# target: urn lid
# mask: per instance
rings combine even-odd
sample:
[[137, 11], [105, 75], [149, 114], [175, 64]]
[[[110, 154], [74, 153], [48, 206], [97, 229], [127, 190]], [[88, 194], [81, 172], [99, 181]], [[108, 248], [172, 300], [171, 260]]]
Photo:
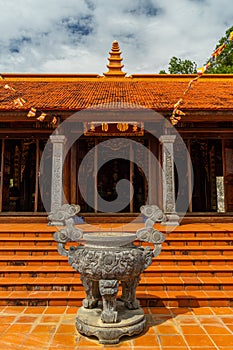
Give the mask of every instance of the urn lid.
[[90, 232], [86, 233], [82, 236], [86, 246], [106, 247], [119, 247], [127, 245], [133, 242], [136, 238], [136, 234], [129, 232], [116, 232], [106, 231], [103, 231], [99, 232]]

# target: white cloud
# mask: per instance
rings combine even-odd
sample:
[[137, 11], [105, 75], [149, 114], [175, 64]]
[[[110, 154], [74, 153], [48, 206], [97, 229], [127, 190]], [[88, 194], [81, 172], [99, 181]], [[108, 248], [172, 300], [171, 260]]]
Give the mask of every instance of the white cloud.
[[1, 21], [0, 26], [0, 72], [48, 72], [101, 73], [106, 71], [107, 57], [113, 40], [117, 39], [123, 52], [125, 70], [128, 74], [140, 72], [149, 73], [158, 73], [160, 69], [166, 69], [171, 56], [190, 59], [201, 65], [209, 58], [218, 41], [232, 24], [233, 12], [232, 0], [116, 0], [7, 0], [0, 0]]

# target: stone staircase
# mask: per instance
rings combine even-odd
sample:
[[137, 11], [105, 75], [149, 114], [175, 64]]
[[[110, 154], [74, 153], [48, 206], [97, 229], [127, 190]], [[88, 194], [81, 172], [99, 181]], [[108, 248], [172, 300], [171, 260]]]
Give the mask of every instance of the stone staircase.
[[[154, 259], [153, 264], [142, 274], [140, 284], [137, 289], [137, 297], [143, 306], [173, 306], [177, 307], [222, 306], [233, 306], [233, 232], [231, 224], [192, 224], [182, 225], [169, 233], [162, 225], [157, 228], [166, 233], [166, 240], [163, 245], [163, 249], [160, 255]], [[0, 224], [0, 305], [71, 305], [80, 306], [85, 295], [79, 274], [68, 265], [67, 258], [58, 255], [56, 244], [51, 234], [57, 229], [42, 223], [34, 224]], [[122, 229], [120, 224], [107, 224], [100, 225], [98, 229]], [[135, 223], [126, 225], [125, 230], [134, 232], [144, 224]], [[91, 227], [87, 224], [79, 226], [85, 231], [89, 231]]]

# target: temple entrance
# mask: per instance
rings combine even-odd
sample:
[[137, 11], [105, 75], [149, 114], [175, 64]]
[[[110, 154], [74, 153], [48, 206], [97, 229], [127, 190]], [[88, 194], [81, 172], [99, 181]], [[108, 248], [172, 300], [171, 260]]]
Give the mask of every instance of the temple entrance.
[[45, 193], [47, 193], [47, 197], [50, 198], [50, 178], [51, 168], [47, 164], [51, 164], [52, 154], [50, 154], [50, 159], [48, 159], [45, 167], [40, 169], [42, 174], [43, 175], [47, 174], [45, 183], [41, 185], [39, 190], [39, 169], [40, 161], [47, 139], [38, 138], [1, 139], [0, 144], [1, 156], [0, 160], [1, 174], [0, 180], [1, 185], [0, 190], [0, 211], [12, 213], [19, 212], [23, 213], [44, 212], [45, 210], [41, 198], [41, 193], [45, 198]]
[[35, 177], [36, 165], [36, 144], [35, 140], [26, 139], [22, 140], [6, 140], [4, 146], [4, 159], [3, 157], [4, 165], [3, 190], [2, 201], [2, 207], [3, 211], [9, 211], [13, 212], [20, 211], [29, 212], [34, 211], [35, 193], [35, 183], [36, 175]]
[[[133, 186], [133, 193], [130, 193], [130, 189], [124, 193], [124, 197], [130, 199], [126, 202], [129, 203], [119, 212], [126, 213], [140, 212], [140, 206], [146, 203], [148, 195], [148, 191], [149, 185], [147, 180], [148, 176], [148, 155], [145, 147], [145, 151], [140, 154], [133, 149], [132, 145], [123, 144], [119, 146], [114, 145], [114, 139], [107, 140], [105, 137], [103, 148], [98, 150], [95, 155], [94, 164], [88, 163], [83, 171], [85, 178], [82, 184], [78, 183], [78, 175], [76, 175], [77, 181], [77, 198], [76, 202], [80, 204], [82, 212], [91, 212], [96, 213], [101, 212], [100, 208], [100, 204], [98, 201], [98, 195], [107, 202], [111, 202], [117, 199], [116, 185], [120, 180], [125, 179], [129, 181]], [[78, 174], [80, 163], [87, 153], [95, 146], [101, 143], [101, 139], [86, 138], [84, 139], [79, 139], [77, 143], [77, 174]], [[81, 185], [85, 189], [87, 198], [95, 205], [93, 207], [87, 204], [82, 195], [79, 186]], [[140, 139], [140, 143], [145, 146], [147, 143], [147, 139]], [[92, 190], [95, 184], [99, 195]], [[93, 173], [97, 173], [96, 179], [93, 177]], [[113, 157], [109, 161], [109, 157]]]
[[[146, 199], [145, 186], [145, 178], [141, 172], [136, 164], [127, 160], [118, 158], [110, 161], [103, 165], [98, 173], [97, 180], [97, 187], [99, 195], [105, 200], [110, 202], [117, 199], [116, 185], [118, 181], [124, 179], [132, 181], [133, 186], [134, 190], [134, 194], [132, 202], [127, 205], [121, 212], [140, 212], [140, 206], [144, 204]], [[124, 196], [130, 198], [130, 193], [125, 192]]]
[[225, 198], [225, 205], [226, 211], [228, 211], [233, 212], [233, 141], [231, 140], [224, 140], [224, 155], [223, 153], [224, 159], [224, 178]]
[[192, 199], [192, 212], [224, 212], [224, 196], [223, 171], [222, 148], [222, 144], [221, 140], [211, 140], [198, 139], [190, 141], [190, 151], [194, 173], [194, 183]]

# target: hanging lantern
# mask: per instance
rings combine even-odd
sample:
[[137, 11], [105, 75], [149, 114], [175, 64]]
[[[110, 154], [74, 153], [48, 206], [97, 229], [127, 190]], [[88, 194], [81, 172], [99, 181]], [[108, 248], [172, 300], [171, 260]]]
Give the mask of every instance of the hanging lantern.
[[88, 131], [87, 123], [85, 121], [83, 124], [83, 129], [84, 135], [86, 135]]
[[137, 132], [138, 130], [138, 128], [137, 123], [134, 123], [133, 126], [133, 132]]
[[32, 107], [31, 108], [29, 112], [28, 111], [27, 117], [35, 117], [36, 115], [36, 110], [37, 112], [36, 108]]
[[16, 89], [15, 89], [7, 84], [5, 84], [4, 88], [7, 89], [9, 89], [11, 91], [16, 92]]
[[41, 115], [37, 118], [36, 119], [41, 122], [43, 122], [47, 114], [45, 113], [41, 113]]
[[52, 120], [52, 124], [55, 125], [56, 125], [57, 121], [57, 119], [55, 115]]
[[26, 103], [26, 102], [27, 101], [22, 98], [18, 98], [14, 100], [14, 105], [15, 103], [16, 107], [20, 108], [21, 107]]
[[95, 127], [94, 123], [91, 123], [90, 128], [90, 129], [93, 133], [95, 131]]
[[102, 131], [103, 131], [107, 132], [108, 130], [108, 123], [102, 123]]
[[126, 129], [127, 131], [129, 126], [128, 123], [118, 123], [117, 125], [117, 129], [122, 132], [126, 131]]

